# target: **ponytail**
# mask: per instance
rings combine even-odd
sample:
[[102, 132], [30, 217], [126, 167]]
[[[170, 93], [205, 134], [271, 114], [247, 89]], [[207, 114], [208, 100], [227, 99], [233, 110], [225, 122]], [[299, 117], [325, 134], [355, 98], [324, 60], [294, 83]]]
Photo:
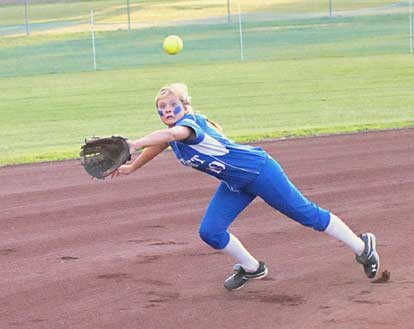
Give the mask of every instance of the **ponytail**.
[[217, 130], [221, 133], [223, 132], [223, 130], [221, 126], [221, 125], [214, 121], [209, 119], [206, 117], [205, 116], [206, 121], [211, 125]]
[[[207, 122], [207, 123], [221, 133], [223, 133], [223, 129], [221, 125], [215, 121], [212, 120], [208, 118], [207, 117], [206, 115], [197, 111], [196, 113], [202, 116]], [[194, 113], [193, 111], [192, 113]]]

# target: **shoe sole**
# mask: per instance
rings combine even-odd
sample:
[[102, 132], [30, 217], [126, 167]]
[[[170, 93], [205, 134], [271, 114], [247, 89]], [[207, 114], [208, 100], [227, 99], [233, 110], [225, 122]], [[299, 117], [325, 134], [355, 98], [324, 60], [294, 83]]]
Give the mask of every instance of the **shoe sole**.
[[267, 276], [268, 272], [267, 266], [266, 268], [265, 266], [265, 271], [261, 275], [252, 277], [246, 276], [246, 278], [250, 279], [248, 280], [253, 279], [261, 279]]

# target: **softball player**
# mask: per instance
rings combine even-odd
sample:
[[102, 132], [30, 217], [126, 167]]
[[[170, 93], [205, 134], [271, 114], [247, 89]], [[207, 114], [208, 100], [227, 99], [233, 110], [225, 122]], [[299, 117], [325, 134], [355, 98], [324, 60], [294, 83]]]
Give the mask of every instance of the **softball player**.
[[142, 138], [129, 142], [132, 150], [143, 149], [142, 153], [130, 164], [121, 166], [113, 176], [129, 174], [146, 164], [170, 145], [180, 163], [218, 178], [221, 182], [212, 198], [202, 219], [199, 231], [201, 239], [215, 249], [221, 250], [235, 259], [237, 263], [234, 267], [234, 273], [224, 281], [224, 286], [229, 290], [241, 289], [251, 279], [264, 278], [268, 272], [266, 265], [251, 255], [237, 238], [227, 230], [240, 212], [244, 209], [258, 196], [275, 209], [303, 225], [328, 234], [349, 246], [356, 255], [357, 262], [362, 264], [368, 278], [373, 278], [379, 270], [380, 262], [376, 247], [376, 237], [371, 233], [364, 233], [359, 237], [338, 217], [305, 198], [290, 181], [279, 164], [261, 148], [237, 144], [225, 137], [221, 132], [221, 127], [202, 115], [193, 113], [187, 88], [184, 84], [176, 83], [162, 88], [156, 97], [155, 104], [162, 121], [168, 128], [151, 133]]

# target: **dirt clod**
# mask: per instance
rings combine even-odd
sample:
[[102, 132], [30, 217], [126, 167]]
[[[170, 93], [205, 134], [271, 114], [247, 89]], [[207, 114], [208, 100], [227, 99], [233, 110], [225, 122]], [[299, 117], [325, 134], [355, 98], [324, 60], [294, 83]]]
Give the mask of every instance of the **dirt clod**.
[[384, 270], [378, 278], [372, 281], [372, 283], [386, 283], [390, 281], [391, 274], [388, 270]]

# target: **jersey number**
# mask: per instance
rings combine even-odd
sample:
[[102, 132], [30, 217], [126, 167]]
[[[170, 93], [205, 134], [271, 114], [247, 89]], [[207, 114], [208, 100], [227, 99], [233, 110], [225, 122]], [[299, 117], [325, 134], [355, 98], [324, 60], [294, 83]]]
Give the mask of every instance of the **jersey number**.
[[226, 169], [225, 165], [217, 161], [214, 161], [210, 163], [209, 162], [207, 170], [211, 171], [215, 173], [219, 174], [224, 170]]

